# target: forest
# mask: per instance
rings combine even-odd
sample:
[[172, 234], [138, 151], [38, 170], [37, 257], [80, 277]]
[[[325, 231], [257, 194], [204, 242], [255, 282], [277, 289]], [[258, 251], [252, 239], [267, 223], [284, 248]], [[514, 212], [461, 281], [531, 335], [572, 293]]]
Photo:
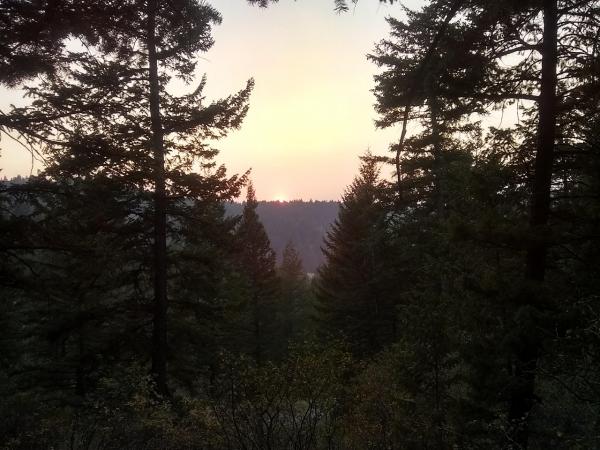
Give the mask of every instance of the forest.
[[[285, 247], [290, 243], [295, 247], [302, 262], [304, 271], [308, 274], [315, 274], [320, 266], [325, 262], [325, 256], [322, 251], [323, 241], [329, 228], [334, 222], [338, 214], [339, 206], [338, 201], [311, 201], [293, 200], [291, 201], [259, 201], [256, 209], [259, 220], [263, 224], [271, 245], [277, 257], [277, 262], [281, 264]], [[225, 205], [226, 215], [234, 216], [242, 214], [244, 203], [234, 202]]]
[[[0, 182], [0, 449], [204, 449], [208, 450], [573, 449], [600, 449], [600, 0], [424, 0], [413, 9], [395, 0], [360, 0], [398, 5], [367, 58], [378, 71], [372, 83], [378, 127], [399, 130], [389, 148], [366, 150], [354, 179], [334, 205], [336, 217], [321, 243], [323, 259], [314, 276], [307, 276], [319, 262], [301, 260], [307, 244], [299, 238], [280, 241], [277, 256], [258, 211], [261, 207], [249, 173], [232, 173], [218, 162], [218, 140], [241, 127], [252, 103], [253, 78], [237, 91], [216, 100], [206, 98], [207, 77], [195, 78], [197, 63], [214, 43], [213, 30], [223, 19], [216, 6], [201, 0], [0, 0], [0, 86], [24, 91], [29, 102], [0, 111], [1, 144], [13, 139], [45, 165], [38, 175]], [[352, 14], [358, 0], [325, 0], [338, 15]], [[288, 212], [290, 219], [274, 226], [287, 231], [308, 212]], [[274, 0], [229, 0], [270, 10]], [[176, 95], [168, 87], [176, 79], [190, 86], [186, 94]]]

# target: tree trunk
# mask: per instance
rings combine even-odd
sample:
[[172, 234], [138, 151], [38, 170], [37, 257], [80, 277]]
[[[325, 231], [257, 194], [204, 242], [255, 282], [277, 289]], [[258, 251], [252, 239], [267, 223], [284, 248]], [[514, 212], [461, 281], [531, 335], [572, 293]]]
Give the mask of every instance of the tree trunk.
[[445, 218], [445, 214], [443, 176], [444, 164], [442, 150], [442, 146], [440, 126], [438, 119], [439, 113], [439, 105], [432, 86], [429, 86], [430, 93], [429, 96], [429, 110], [433, 151], [433, 197], [434, 205], [437, 215], [439, 221]]
[[262, 366], [262, 335], [261, 331], [259, 303], [259, 298], [256, 293], [253, 297], [253, 309], [254, 341], [255, 345], [254, 352], [255, 359], [257, 366]]
[[[530, 228], [532, 239], [527, 253], [526, 270], [526, 280], [535, 288], [541, 287], [545, 277], [547, 244], [545, 239], [549, 217], [553, 159], [556, 133], [557, 87], [557, 67], [558, 57], [557, 50], [558, 16], [557, 0], [543, 0], [543, 12], [544, 22], [542, 56], [541, 90], [538, 108], [539, 112], [538, 147], [536, 155], [532, 191], [530, 217]], [[514, 373], [515, 383], [511, 397], [509, 416], [512, 428], [513, 448], [527, 449], [529, 436], [529, 416], [535, 401], [535, 373], [540, 350], [541, 338], [533, 326], [526, 330], [522, 330], [518, 349], [515, 355], [515, 364]], [[540, 293], [535, 291], [536, 296], [529, 296], [527, 300], [537, 309], [541, 306], [535, 299]]]
[[167, 379], [167, 272], [166, 221], [165, 156], [163, 137], [163, 130], [160, 109], [160, 90], [158, 74], [158, 61], [156, 51], [156, 15], [158, 7], [158, 0], [148, 0], [147, 7], [147, 41], [149, 72], [150, 96], [150, 109], [152, 134], [151, 138], [154, 161], [153, 175], [154, 181], [154, 306], [152, 348], [152, 366], [151, 371], [159, 394], [168, 396]]

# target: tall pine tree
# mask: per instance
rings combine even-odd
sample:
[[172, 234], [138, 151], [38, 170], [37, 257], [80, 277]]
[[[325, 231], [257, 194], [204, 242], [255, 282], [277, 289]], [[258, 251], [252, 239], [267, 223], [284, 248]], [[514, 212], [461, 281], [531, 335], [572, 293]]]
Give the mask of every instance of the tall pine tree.
[[396, 313], [393, 299], [385, 291], [386, 263], [384, 255], [389, 254], [387, 246], [387, 210], [385, 206], [385, 183], [380, 180], [376, 160], [368, 155], [363, 160], [359, 175], [345, 192], [340, 208], [338, 218], [326, 236], [324, 251], [327, 261], [318, 273], [317, 296], [321, 322], [325, 330], [333, 333], [342, 332], [358, 354], [368, 354], [380, 349], [385, 345], [391, 342], [396, 333]]
[[277, 290], [276, 265], [276, 256], [271, 247], [269, 239], [257, 213], [258, 203], [253, 186], [250, 182], [247, 188], [246, 200], [241, 218], [236, 231], [237, 249], [237, 258], [240, 272], [245, 282], [244, 297], [240, 306], [240, 312], [241, 326], [245, 328], [248, 351], [252, 354], [257, 364], [263, 364], [268, 357], [272, 356], [273, 343], [272, 341], [273, 333], [276, 328], [275, 317], [275, 305]]
[[[192, 171], [195, 163], [209, 164], [216, 152], [205, 141], [224, 136], [229, 130], [239, 126], [247, 110], [247, 103], [252, 83], [237, 94], [212, 103], [206, 103], [203, 94], [204, 78], [192, 93], [177, 97], [166, 91], [169, 80], [175, 75], [190, 82], [196, 66], [197, 53], [208, 49], [213, 43], [210, 33], [212, 25], [220, 22], [220, 16], [211, 6], [194, 1], [160, 2], [148, 0], [141, 9], [137, 1], [123, 4], [120, 11], [130, 19], [119, 24], [110, 39], [100, 40], [95, 47], [68, 53], [70, 63], [63, 71], [27, 90], [34, 99], [32, 106], [11, 111], [14, 123], [26, 124], [37, 143], [42, 145], [50, 163], [47, 174], [58, 177], [69, 176], [85, 179], [99, 175], [113, 178], [141, 190], [151, 189], [152, 195], [151, 207], [146, 211], [152, 214], [153, 250], [153, 293], [154, 301], [153, 322], [152, 371], [160, 393], [167, 394], [167, 227], [167, 212], [174, 212], [185, 197], [200, 198], [205, 196], [212, 179]], [[234, 176], [226, 186], [215, 184], [211, 196], [226, 199], [240, 187]], [[224, 168], [216, 171], [218, 179], [225, 176]]]

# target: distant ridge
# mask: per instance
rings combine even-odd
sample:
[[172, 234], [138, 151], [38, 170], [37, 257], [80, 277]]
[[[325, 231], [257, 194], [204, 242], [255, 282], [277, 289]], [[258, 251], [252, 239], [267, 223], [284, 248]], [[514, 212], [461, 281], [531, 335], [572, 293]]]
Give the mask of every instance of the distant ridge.
[[[260, 201], [258, 206], [257, 211], [270, 239], [272, 247], [277, 254], [278, 261], [281, 261], [282, 252], [288, 241], [292, 241], [301, 256], [306, 272], [314, 273], [325, 260], [321, 250], [326, 233], [337, 217], [340, 202], [334, 201], [309, 201], [295, 200], [290, 202], [268, 201]], [[226, 210], [228, 215], [238, 215], [242, 213], [243, 203], [227, 203]]]
[[[309, 273], [315, 273], [317, 269], [324, 261], [324, 256], [321, 250], [326, 233], [337, 217], [339, 208], [339, 201], [313, 201], [293, 200], [284, 202], [276, 201], [259, 201], [257, 211], [269, 237], [273, 250], [277, 253], [278, 262], [281, 262], [283, 249], [289, 241], [293, 242], [302, 259], [305, 271]], [[243, 203], [225, 203], [226, 214], [232, 216], [241, 214], [243, 207]], [[0, 178], [0, 182], [16, 185], [26, 183], [30, 177], [24, 176], [17, 176], [10, 179], [4, 177]]]

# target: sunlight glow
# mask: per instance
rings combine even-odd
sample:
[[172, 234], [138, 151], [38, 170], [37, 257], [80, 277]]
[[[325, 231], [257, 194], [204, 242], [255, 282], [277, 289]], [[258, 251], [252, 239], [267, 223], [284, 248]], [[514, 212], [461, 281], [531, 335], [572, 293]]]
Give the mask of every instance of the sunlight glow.
[[288, 200], [287, 196], [284, 194], [278, 194], [274, 196], [274, 201], [280, 202], [287, 202]]

